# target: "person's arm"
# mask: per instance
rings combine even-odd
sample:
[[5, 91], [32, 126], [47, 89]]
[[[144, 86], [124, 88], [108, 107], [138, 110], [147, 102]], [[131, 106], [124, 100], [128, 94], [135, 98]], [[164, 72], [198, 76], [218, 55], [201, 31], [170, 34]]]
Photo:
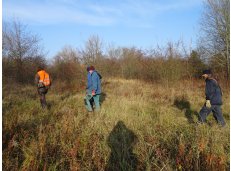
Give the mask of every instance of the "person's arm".
[[212, 81], [207, 81], [206, 84], [206, 91], [205, 92], [206, 96], [206, 100], [211, 100], [214, 94], [215, 94], [215, 90], [214, 90]]
[[97, 75], [98, 77], [97, 73], [94, 72], [92, 75], [92, 95], [95, 95], [95, 93], [97, 90]]
[[87, 75], [88, 83], [86, 89], [88, 89], [90, 85], [90, 81], [91, 77], [90, 72], [88, 72], [88, 77]]
[[34, 82], [36, 86], [38, 85], [40, 77], [37, 73], [35, 76], [35, 78]]

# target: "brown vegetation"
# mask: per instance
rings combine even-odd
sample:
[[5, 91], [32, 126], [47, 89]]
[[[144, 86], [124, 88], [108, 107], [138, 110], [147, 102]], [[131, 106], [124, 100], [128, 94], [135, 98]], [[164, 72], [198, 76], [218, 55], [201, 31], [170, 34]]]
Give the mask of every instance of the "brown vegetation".
[[223, 92], [223, 97], [224, 105], [222, 106], [224, 118], [227, 123], [227, 128], [219, 128], [211, 114], [208, 118], [205, 124], [198, 126], [191, 124], [197, 121], [197, 115], [204, 102], [204, 97], [203, 93], [205, 84], [203, 80], [183, 80], [170, 87], [167, 89], [162, 85], [158, 83], [153, 84], [138, 80], [110, 79], [104, 78], [102, 82], [102, 89], [104, 93], [100, 95], [101, 111], [95, 116], [87, 116], [83, 100], [84, 94], [84, 87], [80, 87], [76, 91], [70, 90], [63, 92], [57, 91], [59, 82], [55, 82], [53, 86], [47, 95], [48, 111], [42, 111], [37, 95], [35, 86], [3, 86], [3, 111], [2, 122], [3, 120], [2, 162], [3, 170], [200, 170], [229, 170], [230, 166], [229, 145], [229, 139], [230, 135], [229, 130], [230, 111], [229, 106], [230, 101], [229, 96], [229, 88], [225, 82], [220, 82]]
[[[199, 50], [195, 50], [188, 52], [182, 42], [174, 43], [168, 42], [166, 46], [152, 48], [144, 50], [134, 47], [116, 47], [112, 44], [107, 49], [109, 53], [103, 53], [103, 41], [96, 35], [91, 36], [82, 49], [65, 46], [48, 62], [45, 58], [45, 54], [38, 35], [27, 34], [25, 26], [17, 19], [10, 25], [3, 25], [3, 49], [2, 70], [3, 74], [2, 117], [2, 170], [121, 170], [230, 170], [230, 164], [230, 91], [227, 70], [217, 65], [217, 60], [207, 61]], [[222, 108], [227, 127], [220, 129], [211, 114], [203, 125], [196, 126], [197, 115], [204, 103], [204, 92], [205, 82], [201, 79], [201, 74], [204, 69], [212, 69], [213, 75], [217, 78], [222, 89], [224, 104]], [[101, 111], [93, 116], [88, 116], [83, 101], [87, 79], [86, 66], [95, 65], [96, 70], [102, 75], [102, 94], [100, 95]], [[37, 66], [42, 66], [50, 75], [54, 81], [47, 95], [48, 110], [42, 111], [38, 98], [36, 87], [32, 85]], [[225, 63], [229, 63], [228, 56]]]

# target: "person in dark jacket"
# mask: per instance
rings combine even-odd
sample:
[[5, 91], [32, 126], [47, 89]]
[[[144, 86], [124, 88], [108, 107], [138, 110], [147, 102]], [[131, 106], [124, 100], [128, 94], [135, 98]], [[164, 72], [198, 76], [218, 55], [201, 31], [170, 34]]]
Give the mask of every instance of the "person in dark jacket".
[[206, 85], [205, 92], [206, 98], [206, 102], [200, 111], [198, 117], [198, 121], [202, 123], [204, 122], [206, 118], [210, 113], [212, 111], [214, 117], [221, 126], [225, 126], [226, 124], [224, 119], [222, 115], [221, 105], [223, 104], [222, 99], [222, 92], [218, 82], [216, 79], [211, 77], [212, 73], [211, 70], [204, 70], [203, 75], [202, 75], [205, 79]]
[[43, 109], [46, 109], [47, 105], [46, 101], [45, 96], [48, 91], [49, 87], [50, 88], [52, 81], [51, 77], [49, 76], [42, 67], [38, 67], [37, 69], [37, 73], [36, 73], [34, 82], [37, 88], [40, 102], [41, 102], [41, 105]]
[[90, 99], [93, 97], [95, 105], [95, 109], [97, 113], [100, 109], [99, 98], [100, 93], [101, 95], [101, 78], [95, 69], [94, 66], [92, 66], [89, 68], [89, 72], [91, 77], [89, 78], [89, 82], [87, 87], [86, 92], [87, 93], [84, 99], [86, 107], [88, 111], [88, 112], [92, 112], [93, 110], [90, 104]]

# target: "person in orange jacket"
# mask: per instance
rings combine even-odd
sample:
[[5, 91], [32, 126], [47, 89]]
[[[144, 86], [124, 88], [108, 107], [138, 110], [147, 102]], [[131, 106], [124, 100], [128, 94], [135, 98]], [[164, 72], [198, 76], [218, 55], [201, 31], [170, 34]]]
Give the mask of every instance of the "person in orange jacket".
[[47, 104], [46, 101], [45, 96], [48, 91], [49, 87], [50, 88], [52, 81], [52, 80], [48, 73], [46, 73], [44, 69], [42, 67], [38, 67], [37, 70], [37, 72], [35, 76], [35, 81], [34, 79], [35, 84], [37, 87], [38, 91], [39, 99], [41, 103], [42, 108], [45, 109], [47, 108]]

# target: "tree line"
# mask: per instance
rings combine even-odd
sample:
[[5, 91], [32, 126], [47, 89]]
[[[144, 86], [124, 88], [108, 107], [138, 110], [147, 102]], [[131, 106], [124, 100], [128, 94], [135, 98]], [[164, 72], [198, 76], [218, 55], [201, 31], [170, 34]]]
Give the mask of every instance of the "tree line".
[[128, 79], [141, 79], [149, 81], [157, 81], [167, 86], [170, 86], [182, 78], [200, 78], [201, 74], [204, 69], [211, 69], [219, 79], [229, 79], [230, 65], [230, 33], [229, 29], [230, 3], [228, 0], [204, 0], [204, 12], [200, 20], [199, 24], [197, 48], [193, 49], [187, 48], [182, 40], [175, 42], [168, 41], [166, 45], [153, 47], [146, 49], [135, 47], [126, 47], [116, 46], [114, 42], [106, 45], [98, 35], [91, 35], [88, 40], [84, 41], [84, 47], [73, 47], [66, 44], [49, 62], [46, 58], [47, 53], [44, 49], [40, 35], [32, 32], [28, 31], [27, 26], [17, 18], [13, 18], [11, 22], [3, 22], [2, 33], [2, 78], [3, 84], [9, 82], [32, 83], [34, 79], [36, 66], [40, 66], [46, 69], [52, 76], [56, 80], [61, 80], [71, 86], [85, 82], [86, 78], [86, 67], [94, 65], [98, 72], [104, 77], [118, 77]]

